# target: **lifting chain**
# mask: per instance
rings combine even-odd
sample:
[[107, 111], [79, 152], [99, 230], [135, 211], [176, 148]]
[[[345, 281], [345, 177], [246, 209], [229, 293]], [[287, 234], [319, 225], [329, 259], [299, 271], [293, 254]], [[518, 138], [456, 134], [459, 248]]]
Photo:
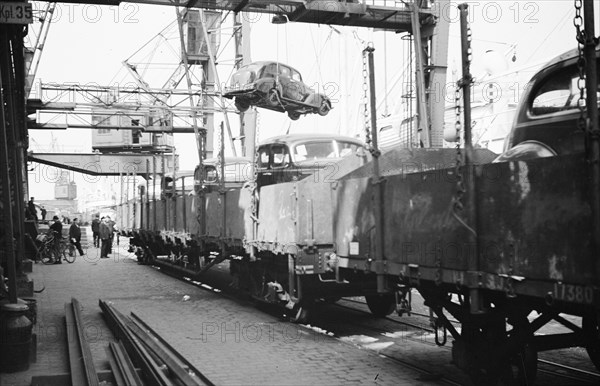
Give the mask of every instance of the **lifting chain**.
[[[461, 217], [461, 213], [464, 208], [463, 199], [466, 192], [464, 181], [464, 177], [461, 168], [463, 165], [463, 155], [461, 151], [461, 129], [462, 125], [461, 120], [461, 87], [471, 87], [472, 82], [472, 78], [463, 76], [463, 77], [456, 83], [455, 94], [455, 119], [456, 141], [456, 160], [455, 164], [456, 186], [455, 196], [453, 198], [452, 206], [453, 216], [466, 228], [472, 233], [476, 234], [475, 230], [468, 225]], [[467, 47], [468, 58], [467, 60], [469, 67], [472, 59], [472, 47], [471, 49], [472, 33], [469, 25], [467, 31], [468, 49]]]
[[573, 21], [576, 31], [576, 37], [578, 49], [578, 56], [577, 65], [579, 77], [577, 81], [577, 85], [579, 92], [579, 97], [577, 101], [577, 106], [579, 110], [579, 117], [577, 123], [578, 129], [585, 132], [587, 131], [585, 97], [585, 76], [586, 60], [584, 54], [584, 47], [586, 39], [585, 30], [582, 29], [583, 25], [583, 18], [581, 12], [582, 10], [583, 0], [574, 0], [575, 14]]
[[364, 108], [363, 112], [364, 116], [365, 142], [368, 148], [372, 147], [371, 146], [370, 122], [369, 103], [369, 77], [367, 61], [369, 51], [373, 48], [370, 42], [363, 51], [362, 61], [363, 89], [363, 104]]
[[260, 114], [258, 110], [256, 110], [254, 147], [255, 148], [253, 166], [253, 170], [252, 183], [250, 187], [252, 196], [251, 201], [251, 211], [254, 222], [257, 222], [258, 216], [258, 188], [257, 184], [258, 176], [259, 152], [258, 150], [260, 123]]
[[466, 190], [464, 185], [464, 181], [461, 169], [462, 164], [461, 139], [461, 100], [460, 81], [458, 81], [455, 90], [455, 120], [456, 142], [456, 160], [455, 164], [456, 186], [456, 191], [453, 203], [453, 211], [457, 214], [462, 211], [464, 206], [462, 200]]
[[[223, 133], [223, 129], [222, 131], [220, 126], [219, 129], [219, 134], [217, 137], [217, 148], [218, 150], [217, 157], [215, 166], [216, 168], [217, 175], [218, 177], [221, 171], [221, 165], [222, 159], [224, 162], [224, 154], [221, 154], [222, 150], [222, 144], [224, 139], [222, 135]], [[220, 184], [220, 180], [225, 177], [224, 176], [220, 176], [219, 180], [219, 186]]]

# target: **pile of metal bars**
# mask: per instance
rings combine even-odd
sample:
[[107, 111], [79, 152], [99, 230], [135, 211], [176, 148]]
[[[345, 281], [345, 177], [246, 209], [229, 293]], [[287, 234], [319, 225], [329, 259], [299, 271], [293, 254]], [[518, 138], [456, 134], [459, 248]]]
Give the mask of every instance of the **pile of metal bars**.
[[[140, 385], [144, 384], [159, 385], [214, 385], [206, 377], [153, 330], [139, 317], [132, 312], [130, 317], [122, 315], [111, 303], [98, 300], [108, 326], [120, 343], [112, 343], [107, 350], [109, 359], [115, 380], [120, 385]], [[141, 381], [137, 376], [136, 367], [141, 369]]]

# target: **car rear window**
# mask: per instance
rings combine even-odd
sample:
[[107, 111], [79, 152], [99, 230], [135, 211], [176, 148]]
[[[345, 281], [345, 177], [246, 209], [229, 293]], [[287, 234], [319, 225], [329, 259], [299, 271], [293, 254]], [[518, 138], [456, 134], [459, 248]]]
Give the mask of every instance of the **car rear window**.
[[[572, 66], [554, 74], [543, 81], [535, 93], [532, 99], [530, 109], [531, 115], [538, 116], [550, 114], [558, 112], [577, 109], [580, 92], [579, 87], [579, 75], [576, 67]], [[600, 97], [600, 84], [597, 92]]]
[[356, 151], [360, 146], [354, 143], [334, 140], [325, 140], [323, 141], [312, 141], [296, 145], [293, 152], [294, 160], [298, 162], [308, 160], [313, 160], [327, 158], [339, 158], [344, 157]]

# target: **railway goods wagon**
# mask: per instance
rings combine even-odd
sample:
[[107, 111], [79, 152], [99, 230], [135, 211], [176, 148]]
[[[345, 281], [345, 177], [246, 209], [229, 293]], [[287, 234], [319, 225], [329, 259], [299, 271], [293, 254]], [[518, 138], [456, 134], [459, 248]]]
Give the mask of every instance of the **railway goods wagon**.
[[333, 198], [332, 189], [338, 178], [365, 164], [371, 157], [361, 150], [341, 159], [332, 159], [327, 162], [319, 161], [302, 164], [303, 171], [289, 172], [295, 175], [302, 175], [310, 169], [313, 173], [301, 179], [292, 178], [291, 182], [281, 182], [260, 187], [258, 194], [258, 219], [254, 233], [247, 235], [246, 244], [251, 250], [252, 256], [247, 263], [243, 260], [232, 261], [235, 267], [236, 281], [247, 287], [252, 295], [258, 298], [266, 298], [277, 303], [281, 301], [298, 311], [294, 316], [303, 319], [307, 318], [310, 307], [315, 301], [326, 300], [334, 300], [342, 296], [359, 295], [375, 290], [374, 282], [363, 274], [343, 276], [334, 270], [331, 259], [335, 256], [331, 221], [333, 214]]
[[[201, 254], [213, 252], [226, 252], [227, 257], [234, 250], [238, 253], [243, 250], [242, 243], [244, 233], [243, 212], [252, 195], [242, 190], [243, 182], [240, 173], [233, 172], [226, 174], [227, 181], [222, 184], [216, 170], [217, 160], [211, 159], [204, 164], [204, 172], [201, 176], [198, 166], [193, 173], [181, 173], [174, 182], [171, 176], [161, 177], [160, 188], [153, 187], [138, 199], [129, 201], [119, 206], [121, 213], [121, 232], [131, 238], [130, 243], [141, 261], [166, 262], [197, 270], [206, 264], [206, 260]], [[236, 158], [227, 161], [227, 168], [247, 165], [249, 160]], [[222, 218], [227, 218], [229, 222], [225, 223]]]
[[[227, 260], [234, 285], [258, 299], [282, 305], [295, 310], [293, 320], [306, 319], [311, 304], [318, 300], [376, 292], [373, 279], [361, 273], [341, 275], [332, 268], [330, 259], [334, 254], [332, 226], [333, 206], [332, 188], [338, 178], [367, 163], [371, 159], [362, 142], [352, 138], [330, 135], [319, 134], [315, 135], [294, 135], [272, 138], [258, 147], [256, 188], [251, 182], [211, 180], [208, 170], [201, 177], [196, 169], [194, 193], [182, 195], [175, 190], [170, 194], [162, 194], [159, 200], [148, 199], [123, 205], [126, 220], [132, 245], [141, 261], [151, 261], [195, 278], [203, 274], [213, 265]], [[131, 215], [134, 204], [136, 216]], [[249, 173], [237, 173], [247, 177]]]
[[[493, 163], [473, 164], [467, 167], [430, 169], [427, 154], [409, 159], [414, 171], [403, 172], [402, 167], [386, 174], [374, 185], [370, 164], [339, 179], [336, 187], [334, 236], [338, 266], [360, 270], [379, 277], [378, 290], [384, 299], [397, 291], [404, 299], [410, 288], [417, 288], [428, 306], [435, 312], [436, 342], [444, 345], [448, 330], [453, 338], [453, 362], [470, 373], [476, 384], [535, 384], [538, 351], [578, 346], [586, 348], [596, 367], [600, 368], [599, 299], [600, 266], [595, 244], [593, 203], [599, 193], [594, 186], [594, 164], [584, 149], [585, 119], [576, 104], [580, 94], [577, 50], [557, 58], [534, 76], [520, 104], [506, 152]], [[377, 227], [377, 209], [371, 201], [381, 185], [383, 227]], [[542, 329], [552, 321], [564, 328], [558, 333]], [[458, 330], [449, 322], [448, 315], [458, 320], [462, 327]]]

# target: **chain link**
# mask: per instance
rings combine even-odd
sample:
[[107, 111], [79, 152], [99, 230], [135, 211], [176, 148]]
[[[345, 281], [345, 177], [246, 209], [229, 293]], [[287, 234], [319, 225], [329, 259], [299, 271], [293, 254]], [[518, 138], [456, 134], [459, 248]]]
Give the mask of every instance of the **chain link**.
[[368, 148], [372, 147], [371, 146], [370, 122], [369, 103], [369, 78], [367, 60], [368, 55], [368, 51], [369, 45], [363, 51], [362, 63], [363, 85], [363, 102], [364, 108], [363, 112], [364, 118], [365, 142]]
[[[472, 81], [470, 74], [463, 74], [463, 77], [456, 83], [455, 94], [455, 118], [456, 140], [456, 161], [455, 165], [456, 185], [456, 191], [452, 203], [453, 216], [466, 228], [472, 233], [476, 234], [475, 230], [467, 224], [465, 220], [461, 217], [461, 213], [464, 208], [463, 198], [466, 192], [464, 177], [461, 169], [463, 165], [463, 155], [461, 151], [461, 98], [461, 87], [471, 87]], [[469, 68], [472, 60], [472, 49], [471, 45], [472, 39], [472, 32], [469, 25], [467, 28], [467, 64]]]
[[456, 191], [453, 203], [453, 209], [455, 213], [461, 212], [464, 206], [462, 200], [463, 197], [466, 191], [461, 169], [462, 164], [461, 139], [461, 113], [462, 115], [461, 106], [461, 92], [459, 83], [457, 82], [455, 90], [455, 120], [456, 142], [456, 160], [455, 164], [456, 186]]
[[586, 39], [585, 32], [582, 28], [583, 24], [583, 18], [581, 13], [583, 4], [581, 0], [574, 0], [575, 14], [573, 21], [576, 31], [576, 37], [578, 48], [578, 57], [577, 64], [579, 79], [578, 77], [577, 85], [579, 92], [579, 97], [577, 101], [577, 106], [579, 110], [579, 117], [577, 123], [578, 129], [585, 132], [587, 127], [586, 120], [585, 87], [585, 77], [586, 60], [584, 54], [584, 46]]
[[[222, 149], [222, 145], [224, 138], [222, 137], [223, 131], [222, 129], [221, 131], [221, 126], [219, 126], [219, 134], [217, 140], [217, 148], [218, 150], [217, 155], [216, 166], [215, 164], [217, 175], [220, 175], [221, 171], [221, 160], [223, 159], [224, 162], [224, 154], [221, 154]], [[224, 176], [220, 176], [219, 182], [221, 178], [224, 178]]]
[[257, 184], [258, 176], [258, 167], [259, 153], [258, 148], [260, 129], [260, 114], [258, 110], [256, 110], [255, 128], [255, 132], [254, 145], [255, 149], [253, 165], [253, 172], [251, 188], [252, 195], [251, 204], [251, 212], [254, 219], [258, 219], [258, 194], [257, 190], [258, 188]]

